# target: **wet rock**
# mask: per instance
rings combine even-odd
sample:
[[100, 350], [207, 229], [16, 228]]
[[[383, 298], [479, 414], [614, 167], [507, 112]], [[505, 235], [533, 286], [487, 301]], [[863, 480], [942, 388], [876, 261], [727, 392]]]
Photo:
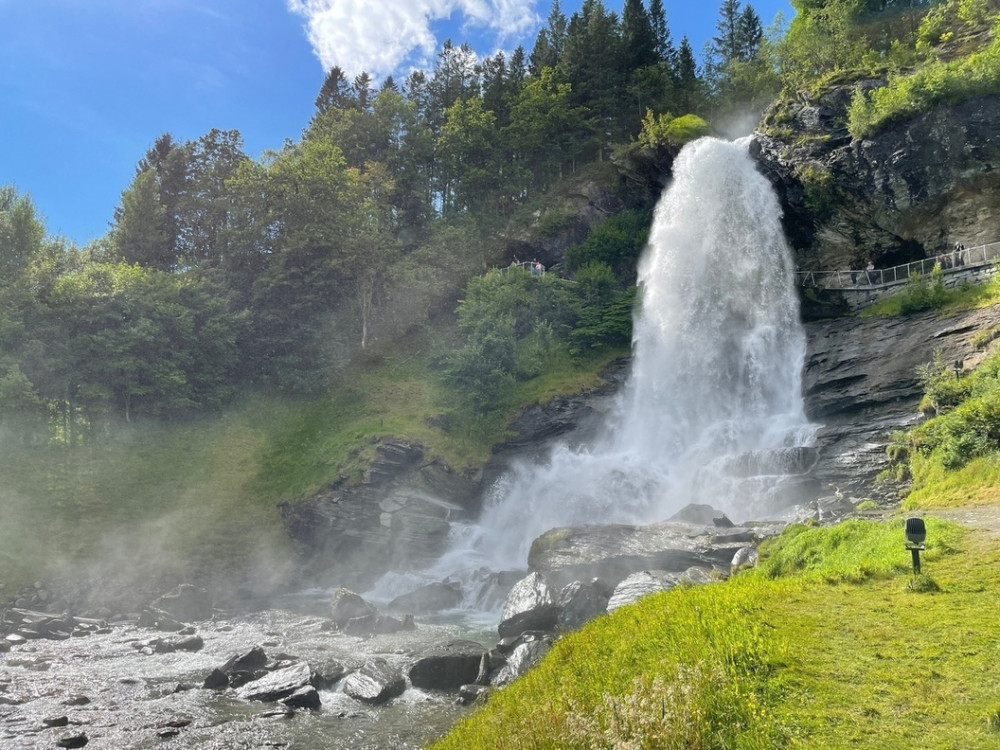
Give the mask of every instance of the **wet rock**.
[[287, 697], [310, 684], [311, 671], [308, 664], [303, 662], [268, 673], [264, 676], [251, 682], [239, 689], [238, 695], [245, 700], [269, 702], [274, 702]]
[[489, 573], [482, 582], [479, 589], [476, 593], [475, 599], [484, 609], [489, 610], [501, 607], [507, 595], [516, 583], [526, 575], [526, 570], [508, 570]]
[[76, 707], [89, 704], [91, 700], [88, 696], [80, 694], [75, 694], [67, 697], [62, 703], [62, 705]]
[[210, 619], [213, 613], [211, 596], [205, 589], [189, 584], [180, 584], [176, 588], [152, 602], [151, 608], [165, 612], [176, 619], [185, 622], [198, 622]]
[[395, 598], [386, 605], [386, 609], [391, 612], [418, 614], [434, 613], [458, 607], [464, 599], [462, 588], [458, 583], [450, 582], [435, 582]]
[[468, 706], [483, 699], [489, 694], [490, 690], [488, 686], [477, 684], [468, 684], [460, 687], [457, 700], [460, 705]]
[[344, 693], [360, 701], [371, 704], [380, 704], [400, 695], [405, 691], [406, 681], [401, 671], [383, 660], [379, 659], [367, 662], [357, 671], [350, 674], [344, 679], [343, 686]]
[[458, 689], [464, 684], [476, 681], [482, 660], [487, 651], [482, 645], [473, 641], [460, 640], [448, 643], [433, 652], [418, 659], [409, 669], [408, 675], [413, 686], [419, 688], [442, 690]]
[[563, 586], [575, 580], [601, 579], [613, 587], [633, 573], [649, 570], [661, 570], [680, 573], [692, 567], [727, 569], [736, 550], [757, 539], [753, 530], [742, 527], [721, 527], [675, 522], [661, 522], [647, 525], [626, 525], [620, 524], [553, 529], [534, 540], [529, 553], [529, 568], [540, 573], [553, 585]]
[[4, 642], [9, 646], [14, 646], [21, 645], [27, 642], [29, 640], [22, 635], [15, 633], [11, 633], [4, 638]]
[[552, 637], [546, 634], [519, 643], [506, 658], [506, 664], [490, 677], [490, 684], [496, 686], [503, 686], [507, 685], [539, 663], [552, 647], [553, 641]]
[[203, 689], [211, 689], [215, 690], [224, 689], [229, 686], [229, 675], [222, 670], [217, 668], [212, 671], [206, 678], [203, 684]]
[[249, 651], [243, 654], [234, 655], [220, 668], [222, 672], [229, 674], [238, 671], [251, 671], [264, 668], [268, 661], [267, 655], [263, 648], [259, 646], [255, 646]]
[[204, 645], [203, 639], [197, 635], [183, 636], [185, 637], [155, 639], [146, 645], [155, 653], [164, 654], [179, 651], [196, 652], [202, 649]]
[[557, 629], [563, 631], [570, 631], [578, 628], [588, 621], [606, 612], [610, 594], [602, 584], [598, 582], [588, 584], [578, 581], [574, 581], [561, 589], [558, 596], [558, 602], [560, 609], [557, 621]]
[[336, 627], [344, 629], [350, 622], [355, 629], [363, 629], [368, 622], [373, 627], [379, 615], [377, 608], [365, 600], [359, 595], [345, 588], [338, 588], [332, 595], [330, 605], [330, 617]]
[[500, 637], [515, 636], [527, 630], [553, 630], [558, 619], [559, 609], [550, 587], [540, 573], [531, 573], [516, 584], [507, 595], [498, 629]]
[[755, 566], [758, 558], [758, 552], [756, 546], [748, 546], [740, 549], [735, 554], [731, 563], [731, 569], [734, 571]]
[[80, 748], [86, 746], [90, 740], [85, 733], [74, 733], [72, 734], [68, 734], [58, 738], [55, 743], [58, 748]]
[[59, 716], [47, 717], [42, 719], [42, 724], [46, 727], [52, 728], [59, 727], [64, 727], [69, 724], [69, 720], [68, 716], [63, 715]]
[[321, 701], [319, 693], [311, 684], [298, 689], [286, 698], [281, 699], [281, 703], [291, 708], [315, 710], [321, 708]]
[[341, 663], [336, 661], [332, 661], [327, 663], [318, 664], [312, 664], [313, 672], [311, 683], [313, 686], [320, 690], [330, 689], [348, 673], [348, 669]]
[[679, 579], [679, 575], [660, 570], [634, 572], [619, 583], [609, 601], [607, 607], [609, 612], [638, 600], [650, 594], [671, 589], [677, 585]]

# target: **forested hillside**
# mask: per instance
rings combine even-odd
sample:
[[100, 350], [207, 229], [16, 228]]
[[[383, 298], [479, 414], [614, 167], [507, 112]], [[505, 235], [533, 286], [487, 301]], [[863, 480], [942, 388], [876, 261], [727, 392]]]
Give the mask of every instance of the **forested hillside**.
[[[503, 238], [510, 222], [518, 217], [540, 234], [558, 234], [570, 217], [545, 208], [545, 197], [593, 162], [605, 161], [639, 137], [646, 116], [645, 144], [677, 143], [708, 129], [698, 118], [671, 125], [675, 117], [692, 113], [705, 117], [747, 101], [764, 101], [772, 81], [749, 90], [734, 83], [748, 65], [763, 68], [764, 32], [752, 6], [729, 0], [720, 8], [719, 35], [709, 64], [700, 68], [686, 37], [674, 44], [661, 1], [628, 0], [619, 13], [591, 0], [569, 19], [555, 2], [533, 48], [483, 58], [465, 44], [444, 43], [433, 70], [414, 72], [402, 82], [329, 70], [300, 141], [286, 143], [257, 162], [246, 156], [239, 132], [214, 130], [189, 143], [163, 133], [139, 160], [105, 237], [83, 248], [47, 234], [28, 197], [7, 186], [0, 195], [0, 259], [3, 263], [0, 413], [5, 424], [69, 442], [84, 440], [114, 420], [174, 416], [221, 408], [236, 392], [251, 388], [298, 394], [318, 394], [361, 352], [380, 354], [439, 314], [450, 318], [467, 280], [511, 259]], [[553, 311], [533, 345], [545, 348], [551, 338], [570, 351], [627, 343], [632, 265], [642, 238], [642, 205], [632, 205], [638, 213], [607, 232], [603, 248], [577, 251], [558, 274], [581, 282], [572, 288], [548, 284]], [[488, 400], [466, 352], [441, 360], [457, 384]], [[538, 368], [504, 361], [495, 366], [518, 376]]]

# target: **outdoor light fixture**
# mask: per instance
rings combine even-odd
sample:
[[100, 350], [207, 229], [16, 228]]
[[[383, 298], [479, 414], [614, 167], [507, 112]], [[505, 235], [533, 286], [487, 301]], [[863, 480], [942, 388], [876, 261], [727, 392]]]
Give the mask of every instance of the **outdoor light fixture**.
[[905, 548], [911, 551], [914, 576], [921, 573], [920, 565], [919, 552], [925, 548], [924, 542], [926, 538], [926, 530], [924, 520], [918, 517], [913, 517], [905, 519], [905, 533], [906, 539]]
[[961, 374], [963, 370], [964, 364], [963, 360], [955, 360], [953, 367], [956, 379], [959, 379]]

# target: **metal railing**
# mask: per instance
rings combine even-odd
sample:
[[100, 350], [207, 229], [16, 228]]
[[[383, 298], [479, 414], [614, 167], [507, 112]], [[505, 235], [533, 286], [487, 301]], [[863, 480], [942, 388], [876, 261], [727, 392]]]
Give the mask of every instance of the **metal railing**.
[[931, 272], [936, 264], [940, 263], [944, 273], [948, 274], [992, 264], [996, 258], [1000, 257], [1000, 241], [942, 254], [937, 257], [924, 259], [884, 269], [855, 269], [839, 271], [799, 271], [795, 274], [797, 282], [800, 286], [827, 289], [852, 289], [864, 287], [884, 287], [905, 282], [914, 276], [927, 274]]
[[519, 269], [528, 272], [534, 276], [544, 276], [548, 270], [538, 261], [514, 261], [509, 266], [501, 267], [496, 267], [491, 270], [502, 275], [513, 269]]

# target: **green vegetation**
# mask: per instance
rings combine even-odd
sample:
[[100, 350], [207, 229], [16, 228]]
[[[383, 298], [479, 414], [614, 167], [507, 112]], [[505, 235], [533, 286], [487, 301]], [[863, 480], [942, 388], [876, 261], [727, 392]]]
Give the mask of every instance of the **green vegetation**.
[[[1000, 275], [994, 274], [988, 282], [980, 284], [967, 284], [949, 289], [944, 286], [944, 277], [940, 266], [936, 265], [930, 274], [913, 274], [901, 290], [864, 309], [858, 314], [862, 317], [906, 315], [933, 309], [943, 316], [950, 315], [963, 311], [988, 307], [1000, 303]], [[976, 334], [976, 348], [983, 348], [991, 339], [994, 332], [990, 329]]]
[[[653, 747], [662, 748], [779, 748], [796, 747], [904, 749], [918, 744], [930, 748], [989, 746], [1000, 681], [993, 668], [1000, 611], [992, 604], [1000, 592], [1000, 554], [988, 540], [971, 535], [959, 526], [928, 517], [928, 547], [923, 556], [924, 576], [911, 577], [900, 522], [855, 521], [833, 528], [794, 527], [762, 549], [762, 566], [725, 582], [653, 595], [596, 621], [559, 641], [541, 665], [490, 699], [433, 749]], [[954, 641], [954, 632], [962, 632], [961, 648]]]

